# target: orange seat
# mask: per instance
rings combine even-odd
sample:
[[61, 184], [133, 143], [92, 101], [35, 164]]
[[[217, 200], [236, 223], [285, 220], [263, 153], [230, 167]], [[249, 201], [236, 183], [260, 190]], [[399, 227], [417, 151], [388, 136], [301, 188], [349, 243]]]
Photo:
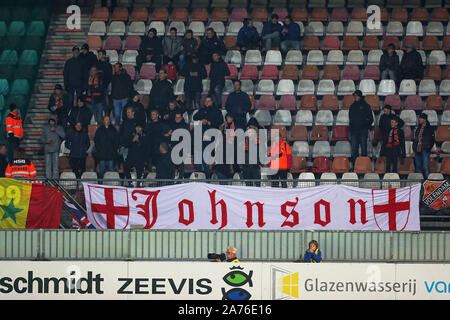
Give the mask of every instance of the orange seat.
[[380, 46], [380, 42], [377, 36], [366, 36], [363, 38], [362, 49], [363, 51], [376, 50], [378, 50]]
[[444, 159], [443, 157], [441, 164], [440, 173], [444, 175], [450, 175], [450, 159], [449, 157], [445, 157]]
[[366, 21], [367, 19], [367, 12], [366, 8], [353, 8], [351, 16], [351, 21]]
[[340, 157], [335, 157], [333, 160], [332, 167], [331, 171], [335, 173], [344, 173], [349, 172], [350, 168], [350, 163], [349, 158], [348, 158], [344, 156], [338, 156]]
[[107, 22], [109, 19], [109, 9], [106, 7], [97, 7], [99, 8], [95, 8], [91, 17], [91, 21], [100, 21]]
[[432, 12], [431, 19], [431, 21], [442, 22], [444, 23], [449, 21], [448, 9], [446, 8], [442, 8], [442, 7], [440, 8], [434, 8]]
[[371, 107], [372, 111], [376, 112], [380, 110], [380, 99], [378, 95], [367, 95], [365, 96], [365, 100]]
[[443, 109], [443, 100], [441, 96], [439, 95], [431, 95], [427, 97], [425, 109], [428, 110], [442, 111]]
[[253, 21], [267, 22], [268, 18], [268, 13], [266, 8], [254, 8], [252, 11], [251, 18], [252, 16]]
[[328, 9], [324, 7], [320, 8], [313, 8], [310, 21], [317, 21], [324, 22], [328, 20]]
[[86, 171], [88, 172], [92, 172], [96, 171], [95, 164], [95, 159], [91, 156], [88, 155], [86, 158]]
[[324, 125], [316, 125], [312, 127], [310, 138], [310, 141], [328, 141], [328, 127]]
[[191, 17], [191, 21], [198, 21], [207, 22], [208, 20], [208, 12], [206, 8], [193, 8], [192, 11]]
[[437, 163], [436, 158], [432, 157], [429, 158], [429, 163], [430, 173], [437, 173]]
[[403, 23], [406, 23], [408, 20], [408, 12], [406, 8], [402, 7], [396, 7], [398, 8], [393, 8], [391, 16], [391, 21], [399, 21]]
[[293, 8], [291, 12], [291, 16], [293, 21], [304, 22], [302, 23], [308, 22], [308, 12], [306, 8], [301, 8], [295, 7], [297, 8]]
[[388, 45], [391, 44], [393, 44], [396, 50], [400, 49], [400, 42], [398, 37], [396, 36], [386, 36], [383, 38], [383, 42], [382, 49], [385, 50], [386, 50]]
[[338, 96], [336, 95], [324, 95], [322, 98], [322, 104], [320, 109], [323, 110], [339, 111], [339, 105]]
[[444, 37], [442, 41], [442, 50], [447, 52], [450, 51], [450, 35], [448, 35]]
[[342, 110], [348, 110], [355, 100], [354, 99], [353, 95], [344, 95], [342, 103]]
[[319, 38], [316, 36], [305, 36], [303, 42], [303, 50], [319, 50], [319, 43], [320, 45]]
[[214, 8], [211, 14], [211, 21], [227, 22], [228, 20], [228, 12], [227, 8]]
[[343, 39], [342, 50], [346, 51], [351, 50], [359, 50], [359, 40], [357, 36], [345, 36]]
[[308, 139], [308, 131], [306, 126], [298, 125], [296, 125], [292, 127], [290, 136], [289, 141], [307, 141]]
[[102, 41], [101, 36], [88, 35], [86, 42], [91, 50], [100, 50], [102, 47]]
[[307, 94], [307, 95], [302, 96], [300, 104], [300, 109], [303, 110], [307, 110], [316, 111], [317, 109], [317, 98], [315, 95], [311, 94]]
[[111, 16], [111, 21], [128, 21], [129, 13], [128, 8], [122, 7], [115, 7]]
[[359, 157], [357, 157], [354, 164], [354, 172], [358, 174], [372, 173], [372, 163], [369, 157], [365, 157], [361, 156]]
[[58, 166], [59, 172], [71, 172], [72, 170], [70, 165], [70, 161], [68, 157], [64, 156], [60, 156]]
[[381, 175], [386, 173], [386, 158], [384, 157], [380, 157], [376, 159], [375, 166], [375, 173]]
[[289, 79], [295, 81], [297, 81], [299, 78], [299, 71], [297, 66], [295, 65], [286, 65], [283, 67], [282, 74], [282, 79]]
[[397, 170], [399, 175], [407, 175], [410, 173], [416, 172], [415, 171], [414, 159], [412, 158], [406, 158], [402, 160], [404, 161], [398, 161], [398, 166]]
[[185, 23], [189, 20], [189, 16], [187, 8], [174, 8], [172, 12], [171, 19], [171, 21], [178, 21], [185, 22]]
[[154, 8], [151, 16], [151, 20], [154, 21], [167, 21], [169, 15], [168, 10], [167, 8], [159, 7], [158, 8]]
[[237, 36], [225, 36], [223, 40], [226, 48], [228, 49], [226, 50], [237, 50], [238, 46], [237, 45]]
[[422, 7], [415, 7], [417, 8], [413, 8], [411, 15], [411, 21], [415, 21], [426, 22], [429, 20], [429, 16], [428, 11], [426, 8]]
[[427, 65], [427, 66], [424, 73], [424, 79], [429, 79], [437, 81], [440, 81], [442, 78], [442, 71], [440, 66], [438, 65]]
[[290, 171], [292, 173], [296, 173], [307, 172], [307, 162], [305, 157], [294, 156], [293, 158], [292, 156], [292, 163]]
[[450, 141], [450, 126], [446, 125], [448, 126], [439, 126], [437, 129], [435, 137], [436, 137], [436, 142], [439, 142]]
[[312, 172], [315, 173], [319, 173], [330, 172], [331, 165], [330, 163], [330, 159], [327, 157], [316, 157], [315, 159], [314, 157]]
[[303, 67], [301, 79], [312, 80], [318, 80], [319, 78], [319, 71], [317, 66], [315, 65], [306, 65]]
[[147, 8], [145, 7], [134, 7], [132, 11], [130, 21], [141, 21], [146, 22], [148, 21], [149, 13]]
[[338, 66], [336, 65], [326, 65], [323, 70], [323, 74], [322, 79], [330, 79], [336, 81], [340, 80], [340, 70]]
[[332, 136], [331, 140], [332, 142], [337, 141], [349, 141], [349, 131], [348, 126], [342, 125], [335, 125], [332, 130]]
[[446, 70], [444, 77], [444, 79], [450, 79], [450, 67], [447, 67]]
[[422, 42], [422, 50], [439, 50], [440, 48], [438, 38], [435, 36], [424, 36]]
[[415, 48], [419, 48], [420, 46], [420, 42], [418, 37], [416, 36], [405, 36], [403, 39], [402, 46], [402, 50], [406, 50], [406, 46], [409, 44], [413, 44]]

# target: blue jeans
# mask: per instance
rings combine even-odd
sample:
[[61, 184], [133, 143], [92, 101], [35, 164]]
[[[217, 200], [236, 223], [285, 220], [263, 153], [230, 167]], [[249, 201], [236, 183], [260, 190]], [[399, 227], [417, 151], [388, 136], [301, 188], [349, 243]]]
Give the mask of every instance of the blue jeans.
[[128, 99], [123, 99], [119, 100], [113, 99], [114, 109], [115, 118], [115, 122], [114, 124], [118, 126], [121, 124], [121, 119], [123, 110], [128, 101]]
[[299, 50], [300, 48], [300, 41], [296, 40], [285, 40], [281, 42], [281, 51], [285, 54], [290, 49]]
[[274, 32], [269, 34], [267, 34], [262, 37], [266, 51], [271, 50], [272, 46], [278, 47], [280, 43], [280, 33], [277, 31]]
[[381, 72], [381, 79], [383, 80], [388, 78], [389, 75], [389, 78], [395, 81], [396, 79], [395, 72], [389, 69], [386, 69]]
[[100, 178], [104, 178], [103, 177], [106, 171], [114, 171], [114, 160], [100, 160], [99, 165], [99, 172]]
[[368, 131], [369, 130], [365, 129], [364, 130], [360, 130], [352, 131], [350, 135], [351, 135], [351, 146], [352, 152], [351, 161], [354, 162], [355, 160], [359, 155], [359, 146], [361, 146], [361, 156], [367, 156], [367, 145]]
[[429, 159], [430, 153], [428, 152], [423, 151], [420, 153], [416, 152], [415, 155], [414, 159], [415, 165], [415, 171], [418, 173], [422, 173], [424, 177], [424, 179], [428, 179], [427, 178], [430, 173], [429, 163]]
[[97, 102], [99, 103], [86, 103], [86, 106], [90, 109], [93, 114], [96, 121], [98, 125], [101, 125], [102, 121], [103, 111], [103, 103], [101, 102]]
[[224, 87], [225, 86], [220, 85], [216, 85], [211, 93], [214, 102], [219, 109], [223, 108], [222, 107], [222, 94]]

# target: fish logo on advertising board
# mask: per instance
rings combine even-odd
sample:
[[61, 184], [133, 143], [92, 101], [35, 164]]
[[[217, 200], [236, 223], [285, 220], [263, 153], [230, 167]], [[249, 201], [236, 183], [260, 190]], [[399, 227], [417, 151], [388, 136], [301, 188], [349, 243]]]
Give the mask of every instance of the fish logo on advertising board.
[[249, 287], [253, 287], [252, 277], [253, 273], [253, 269], [249, 271], [248, 274], [244, 272], [244, 268], [238, 266], [234, 266], [229, 269], [232, 270], [223, 277], [223, 281], [229, 286], [234, 287], [227, 291], [223, 287], [221, 288], [223, 296], [221, 300], [248, 300], [251, 298], [251, 294], [246, 290], [242, 287], [248, 284]]
[[272, 296], [273, 301], [274, 300], [299, 299], [299, 272], [292, 273], [287, 270], [272, 266], [271, 269]]

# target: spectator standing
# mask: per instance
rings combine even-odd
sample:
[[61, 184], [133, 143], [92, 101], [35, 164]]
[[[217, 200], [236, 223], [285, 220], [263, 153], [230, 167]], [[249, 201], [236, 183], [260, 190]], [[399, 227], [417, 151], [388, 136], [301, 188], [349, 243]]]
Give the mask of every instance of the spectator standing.
[[57, 125], [65, 127], [68, 121], [68, 113], [70, 109], [68, 101], [68, 97], [59, 83], [55, 85], [54, 93], [50, 96], [48, 106], [49, 111], [53, 114], [57, 116]]
[[182, 51], [179, 57], [179, 70], [183, 70], [184, 67], [187, 62], [190, 62], [193, 55], [197, 54], [198, 44], [197, 40], [193, 37], [193, 33], [190, 29], [186, 31], [185, 36], [183, 39], [181, 46]]
[[308, 263], [318, 263], [322, 262], [322, 255], [320, 249], [319, 251], [319, 246], [317, 241], [315, 240], [311, 240], [309, 243], [309, 248], [310, 249], [306, 250], [304, 257], [304, 261]]
[[38, 175], [34, 165], [31, 161], [26, 158], [24, 149], [19, 147], [15, 151], [14, 155], [14, 159], [9, 162], [5, 171], [5, 178], [34, 178]]
[[422, 58], [419, 52], [415, 48], [413, 44], [410, 43], [406, 45], [406, 51], [403, 56], [399, 67], [401, 76], [399, 78], [400, 81], [404, 79], [410, 79], [419, 80], [423, 79], [424, 74], [424, 70]]
[[77, 178], [81, 178], [82, 173], [86, 171], [86, 162], [87, 152], [90, 146], [90, 142], [89, 137], [87, 132], [82, 130], [82, 122], [76, 122], [74, 132], [68, 135], [67, 139], [65, 144], [66, 148], [70, 150], [69, 159], [71, 167]]
[[[288, 143], [283, 140], [281, 132], [278, 130], [274, 130], [271, 132], [272, 142], [273, 140], [269, 153], [269, 162], [268, 166], [270, 167], [271, 171], [276, 172], [271, 175], [271, 179], [277, 180], [281, 178], [282, 187], [287, 189], [287, 184], [286, 182], [288, 170], [291, 168], [292, 162], [292, 156], [290, 147]], [[275, 187], [279, 184], [276, 182], [272, 182], [272, 187]]]
[[90, 74], [89, 73], [89, 72], [93, 66], [96, 66], [98, 62], [98, 60], [94, 53], [90, 51], [89, 50], [89, 45], [86, 43], [85, 42], [82, 46], [80, 54], [80, 59], [83, 61], [86, 68], [86, 73]]
[[430, 173], [429, 161], [429, 157], [435, 141], [434, 130], [431, 126], [427, 119], [429, 117], [424, 113], [419, 114], [419, 124], [415, 131], [413, 145], [413, 150], [415, 154], [414, 161], [415, 159], [415, 168], [417, 173], [422, 173], [426, 180]]
[[299, 26], [297, 23], [293, 22], [291, 17], [287, 16], [284, 20], [284, 24], [281, 31], [281, 50], [283, 54], [286, 54], [289, 49], [300, 50], [300, 39], [301, 31]]
[[65, 133], [63, 127], [59, 126], [54, 118], [50, 117], [48, 121], [48, 125], [44, 127], [40, 140], [44, 145], [45, 162], [46, 176], [47, 179], [59, 179], [59, 153], [62, 140], [65, 138]]
[[103, 97], [105, 90], [103, 78], [100, 75], [96, 66], [92, 66], [90, 70], [90, 75], [88, 81], [88, 85], [86, 101], [86, 106], [90, 109], [94, 116], [96, 123], [99, 124], [101, 123], [103, 114], [104, 106], [103, 102], [105, 97]]
[[137, 121], [144, 127], [146, 123], [146, 115], [144, 107], [140, 101], [140, 95], [138, 92], [134, 91], [132, 95], [132, 99], [129, 100], [126, 105], [122, 113], [122, 121], [124, 121], [127, 117], [127, 111], [128, 107], [132, 107], [135, 115], [136, 121]]
[[237, 43], [240, 48], [243, 52], [250, 50], [259, 49], [259, 45], [260, 37], [256, 28], [253, 24], [253, 20], [246, 18], [243, 21], [243, 27], [239, 30], [237, 38]]
[[197, 55], [194, 55], [191, 62], [186, 64], [184, 69], [182, 70], [181, 75], [185, 78], [184, 87], [184, 93], [185, 95], [187, 108], [190, 110], [194, 110], [199, 109], [200, 105], [201, 94], [203, 90], [203, 85], [202, 80], [207, 77], [207, 73], [204, 65], [200, 63]]
[[150, 92], [150, 108], [159, 110], [160, 114], [164, 114], [168, 107], [169, 102], [174, 99], [173, 91], [173, 87], [171, 82], [167, 78], [167, 73], [165, 69], [160, 69], [158, 75], [158, 80], [154, 82], [154, 83]]
[[391, 119], [391, 128], [388, 134], [383, 143], [386, 155], [386, 172], [397, 172], [398, 164], [398, 158], [402, 159], [401, 162], [405, 157], [405, 140], [403, 130], [399, 129], [397, 119]]
[[101, 179], [102, 179], [106, 171], [114, 171], [114, 163], [117, 157], [117, 151], [119, 147], [119, 136], [118, 132], [115, 127], [111, 124], [111, 120], [109, 116], [105, 115], [100, 126], [96, 131], [94, 138], [95, 148], [95, 155], [96, 159], [99, 163], [99, 175]]
[[[125, 162], [124, 167], [124, 171], [125, 179], [131, 180], [131, 172], [132, 168], [135, 168], [137, 176], [137, 179], [142, 179], [143, 175], [146, 158], [147, 151], [147, 147], [145, 142], [146, 138], [146, 135], [141, 125], [137, 124], [131, 136], [128, 136], [126, 142], [125, 147], [128, 148], [128, 153]], [[131, 181], [129, 181], [128, 186], [131, 186]]]
[[7, 153], [7, 149], [5, 144], [0, 144], [0, 177], [5, 177], [5, 172], [8, 165]]
[[199, 111], [193, 116], [193, 120], [198, 121], [206, 120], [207, 121], [203, 124], [208, 126], [208, 128], [212, 128], [219, 129], [223, 123], [223, 116], [221, 111], [217, 107], [214, 103], [212, 96], [207, 96], [205, 100], [205, 104], [203, 108], [199, 109]]
[[74, 105], [75, 97], [76, 95], [77, 99], [81, 97], [83, 89], [86, 87], [88, 76], [87, 67], [84, 60], [80, 56], [80, 49], [76, 46], [72, 48], [72, 57], [65, 62], [63, 74], [64, 80], [64, 86], [68, 94], [68, 106], [71, 107]]
[[169, 126], [172, 132], [178, 129], [190, 130], [189, 129], [189, 127], [185, 120], [183, 116], [183, 112], [179, 110], [176, 110], [174, 116], [173, 120], [170, 120], [169, 122]]
[[[382, 142], [386, 140], [389, 133], [391, 129], [391, 120], [394, 119], [397, 121], [398, 127], [400, 130], [403, 126], [405, 122], [392, 111], [392, 107], [389, 105], [385, 105], [383, 110], [383, 114], [380, 117], [379, 122], [379, 126], [381, 133], [381, 140]], [[385, 157], [384, 143], [382, 143], [382, 147], [380, 155]]]
[[[259, 141], [259, 130], [260, 126], [255, 117], [251, 117], [247, 124], [248, 137], [246, 137], [245, 152], [245, 164], [242, 165], [242, 171], [244, 179], [255, 180], [261, 180], [261, 171], [260, 164], [261, 162], [259, 153], [261, 147]], [[247, 181], [246, 184], [247, 186], [251, 186], [253, 184]], [[255, 186], [259, 187], [260, 183], [256, 181]], [[256, 158], [252, 158], [255, 152]]]
[[355, 100], [353, 104], [349, 107], [349, 127], [352, 150], [351, 162], [354, 162], [359, 155], [359, 146], [361, 146], [361, 156], [367, 156], [367, 143], [368, 131], [372, 124], [373, 120], [373, 116], [370, 105], [365, 101], [360, 90], [356, 90], [353, 94]]
[[156, 70], [159, 71], [161, 64], [161, 57], [163, 53], [162, 45], [162, 41], [157, 35], [157, 30], [154, 28], [150, 28], [146, 36], [143, 36], [140, 46], [138, 56], [136, 57], [136, 61], [138, 70], [140, 70], [143, 63], [152, 62], [156, 64]]
[[102, 49], [98, 51], [98, 61], [96, 66], [102, 79], [104, 84], [103, 101], [104, 110], [105, 114], [110, 114], [111, 109], [108, 102], [108, 88], [112, 80], [113, 68], [110, 62], [109, 63], [109, 59], [106, 55], [106, 51]]
[[272, 14], [271, 19], [271, 21], [265, 23], [263, 27], [262, 32], [261, 34], [264, 45], [263, 51], [267, 51], [272, 49], [272, 46], [279, 47], [279, 45], [280, 47], [282, 26], [281, 25], [278, 21], [280, 17], [276, 14]]
[[149, 160], [149, 167], [150, 169], [152, 164], [156, 166], [160, 155], [159, 150], [160, 143], [167, 140], [167, 138], [170, 134], [170, 129], [160, 118], [158, 110], [154, 109], [150, 113], [151, 118], [144, 129], [146, 137], [147, 153], [147, 157]]
[[159, 146], [160, 157], [159, 158], [156, 165], [156, 179], [174, 179], [175, 173], [175, 167], [171, 159], [171, 155], [169, 151], [170, 151], [168, 143], [164, 142], [161, 142]]
[[77, 105], [71, 108], [69, 112], [68, 119], [70, 126], [71, 124], [71, 129], [75, 127], [76, 123], [79, 122], [82, 124], [82, 129], [83, 131], [87, 131], [92, 117], [92, 113], [89, 108], [87, 108], [86, 104], [85, 106], [84, 97], [80, 97], [78, 100]]
[[[126, 119], [121, 123], [119, 133], [120, 131], [119, 140], [120, 153], [123, 157], [123, 160], [125, 160], [128, 150], [126, 146], [128, 145], [131, 140], [136, 128], [137, 123], [138, 123], [136, 119], [134, 109], [131, 107], [127, 107], [126, 110]], [[139, 122], [140, 125], [142, 123], [140, 122]]]
[[162, 113], [162, 118], [170, 127], [170, 123], [172, 123], [175, 119], [176, 113], [180, 112], [183, 115], [185, 111], [184, 104], [176, 100], [170, 100], [168, 109], [163, 115]]
[[379, 69], [381, 73], [381, 80], [385, 79], [389, 78], [395, 81], [397, 80], [397, 75], [399, 68], [399, 58], [396, 52], [395, 51], [395, 46], [392, 44], [387, 45], [387, 49], [383, 54], [380, 59]]
[[223, 42], [217, 35], [213, 28], [208, 28], [206, 31], [206, 37], [203, 38], [199, 45], [198, 52], [200, 58], [200, 62], [205, 65], [211, 63], [212, 55], [214, 52], [218, 52], [221, 56], [226, 54], [226, 48]]
[[14, 104], [10, 104], [10, 112], [6, 118], [5, 123], [6, 121], [6, 128], [8, 147], [8, 161], [12, 161], [14, 156], [14, 152], [18, 147], [23, 138], [23, 129], [22, 120], [20, 116], [18, 107]]
[[176, 66], [178, 67], [179, 57], [181, 53], [183, 40], [182, 38], [177, 36], [177, 29], [173, 27], [170, 30], [170, 35], [165, 37], [163, 40], [162, 44], [164, 56], [163, 63], [167, 65], [170, 61], [171, 62]]
[[227, 112], [231, 114], [234, 120], [237, 129], [238, 128], [245, 129], [247, 121], [246, 118], [246, 114], [250, 111], [251, 107], [251, 102], [249, 97], [247, 93], [241, 91], [241, 80], [234, 80], [234, 92], [230, 93], [227, 100], [226, 104], [226, 108]]
[[134, 90], [133, 85], [131, 78], [126, 72], [123, 68], [121, 63], [116, 63], [114, 66], [114, 73], [112, 77], [112, 87], [111, 96], [113, 100], [115, 121], [116, 128], [120, 127], [122, 113], [125, 106], [128, 102], [130, 96]]
[[225, 86], [225, 78], [230, 75], [230, 71], [227, 64], [224, 61], [219, 53], [214, 53], [212, 58], [213, 62], [212, 60], [209, 76], [210, 80], [211, 80], [210, 85], [210, 90], [209, 94], [213, 97], [214, 102], [217, 107], [222, 108], [222, 93]]

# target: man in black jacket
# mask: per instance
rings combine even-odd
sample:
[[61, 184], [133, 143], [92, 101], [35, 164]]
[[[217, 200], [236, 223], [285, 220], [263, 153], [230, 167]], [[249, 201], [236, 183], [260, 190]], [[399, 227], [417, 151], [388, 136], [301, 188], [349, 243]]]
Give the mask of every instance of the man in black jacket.
[[201, 64], [211, 64], [212, 55], [215, 51], [222, 55], [226, 54], [226, 48], [223, 42], [217, 35], [213, 28], [208, 28], [206, 31], [206, 35], [201, 41], [198, 49], [198, 53], [200, 57]]
[[429, 157], [435, 141], [434, 134], [434, 130], [431, 126], [427, 119], [427, 114], [421, 113], [419, 116], [419, 124], [415, 131], [413, 146], [413, 150], [415, 154], [414, 161], [415, 159], [415, 168], [417, 173], [422, 173], [426, 180], [430, 173], [429, 162]]
[[165, 114], [167, 110], [169, 102], [174, 99], [173, 91], [173, 87], [171, 82], [167, 78], [167, 73], [165, 69], [161, 69], [158, 74], [158, 80], [154, 82], [154, 83], [150, 92], [150, 109], [155, 109], [159, 110], [160, 114]]
[[80, 56], [80, 50], [76, 45], [72, 50], [73, 57], [66, 61], [64, 68], [63, 74], [64, 78], [64, 86], [68, 94], [68, 105], [70, 109], [74, 104], [74, 96], [76, 95], [78, 99], [82, 94], [83, 89], [85, 88], [87, 84], [88, 76], [87, 67], [84, 61]]
[[121, 122], [119, 133], [120, 131], [120, 146], [125, 147], [126, 143], [127, 145], [127, 140], [131, 139], [131, 136], [135, 130], [137, 124], [137, 120], [135, 117], [135, 112], [133, 107], [128, 107], [124, 110], [126, 110], [126, 117], [122, 123]]
[[354, 162], [359, 155], [359, 147], [361, 144], [361, 149], [362, 151], [361, 156], [367, 156], [367, 143], [368, 131], [372, 124], [373, 120], [373, 116], [370, 105], [365, 101], [360, 90], [356, 90], [353, 94], [355, 101], [350, 107], [349, 112], [349, 128], [351, 139], [352, 152], [351, 161]]
[[187, 62], [190, 62], [193, 55], [197, 53], [198, 46], [198, 42], [197, 41], [193, 36], [193, 31], [189, 29], [189, 30], [186, 31], [185, 36], [181, 43], [182, 49], [181, 53], [179, 57], [179, 69], [182, 70]]
[[111, 96], [113, 100], [114, 108], [115, 122], [116, 128], [120, 126], [121, 120], [122, 112], [125, 106], [128, 102], [128, 99], [134, 90], [132, 81], [130, 77], [123, 68], [121, 63], [116, 63], [114, 66], [114, 73], [112, 77], [112, 85]]
[[[145, 156], [147, 147], [145, 142], [146, 138], [146, 135], [142, 127], [138, 124], [137, 124], [132, 134], [128, 136], [125, 143], [125, 147], [128, 148], [128, 152], [127, 157], [124, 164], [124, 171], [125, 179], [131, 179], [131, 170], [133, 167], [136, 169], [137, 179], [142, 179], [143, 177], [144, 167], [146, 159]], [[131, 180], [128, 185], [131, 186]]]
[[395, 46], [392, 44], [388, 44], [387, 49], [383, 54], [380, 59], [379, 69], [381, 73], [381, 79], [385, 79], [389, 78], [395, 81], [397, 78], [397, 74], [399, 67], [399, 58], [396, 52], [395, 51]]
[[211, 81], [210, 86], [210, 90], [209, 94], [213, 96], [214, 101], [217, 107], [222, 108], [222, 94], [225, 84], [225, 77], [230, 76], [230, 72], [228, 66], [224, 61], [219, 53], [213, 53], [213, 61], [211, 65], [209, 77]]
[[162, 118], [170, 127], [170, 125], [175, 119], [176, 113], [180, 112], [183, 115], [185, 111], [184, 105], [181, 101], [173, 99], [169, 103], [168, 110], [166, 110], [166, 112], [162, 114]]
[[48, 106], [49, 111], [53, 114], [57, 115], [57, 124], [65, 128], [67, 124], [68, 113], [70, 109], [69, 107], [68, 98], [67, 94], [65, 94], [62, 87], [59, 83], [55, 85], [54, 93], [50, 96]]
[[87, 106], [86, 106], [84, 101], [85, 97], [80, 97], [78, 100], [77, 105], [71, 108], [70, 112], [69, 110], [68, 121], [71, 126], [70, 130], [74, 128], [76, 123], [80, 122], [82, 125], [82, 131], [86, 133], [92, 117], [92, 113]]
[[398, 158], [402, 159], [401, 162], [405, 157], [405, 140], [403, 131], [398, 127], [398, 123], [396, 119], [391, 119], [391, 127], [388, 134], [383, 141], [383, 146], [385, 150], [386, 156], [386, 172], [397, 172], [398, 164]]
[[236, 126], [236, 128], [241, 128], [245, 130], [247, 122], [246, 115], [251, 109], [251, 102], [249, 97], [247, 93], [241, 91], [241, 80], [234, 80], [234, 87], [235, 91], [231, 93], [228, 97], [226, 104], [226, 111], [232, 115]]
[[114, 171], [114, 163], [117, 158], [117, 151], [119, 147], [119, 135], [116, 129], [111, 123], [110, 117], [106, 114], [103, 118], [102, 124], [96, 131], [94, 139], [95, 145], [95, 155], [96, 159], [99, 163], [100, 170], [99, 171], [99, 177], [103, 178], [105, 171]]
[[129, 100], [124, 109], [122, 113], [122, 122], [123, 120], [124, 122], [127, 117], [127, 113], [128, 107], [132, 107], [134, 112], [135, 117], [137, 122], [143, 126], [141, 127], [145, 127], [146, 121], [146, 115], [144, 107], [140, 101], [140, 95], [138, 92], [134, 91], [132, 95], [132, 99]]
[[140, 46], [138, 56], [136, 57], [136, 61], [138, 70], [140, 70], [143, 63], [152, 62], [156, 64], [156, 70], [159, 71], [161, 65], [161, 61], [163, 52], [162, 47], [162, 41], [157, 35], [157, 30], [154, 28], [152, 28], [148, 31], [147, 36], [143, 36]]
[[97, 58], [93, 52], [89, 51], [89, 45], [86, 43], [85, 42], [82, 46], [80, 54], [80, 59], [82, 59], [83, 60], [86, 67], [86, 71], [89, 75], [89, 72], [92, 67], [97, 65], [98, 61], [99, 60]]
[[175, 167], [171, 159], [171, 155], [168, 143], [166, 142], [161, 142], [159, 146], [160, 157], [156, 165], [156, 179], [174, 179], [175, 171]]
[[109, 63], [109, 59], [106, 55], [106, 51], [102, 49], [101, 48], [98, 52], [98, 57], [97, 55], [98, 60], [97, 65], [96, 65], [100, 75], [102, 76], [104, 84], [105, 91], [103, 97], [104, 98], [103, 102], [105, 109], [105, 114], [110, 114], [111, 109], [108, 103], [108, 98], [107, 91], [108, 87], [111, 82], [112, 78], [113, 68], [110, 62]]
[[223, 124], [223, 116], [221, 111], [217, 107], [214, 103], [212, 96], [207, 96], [205, 100], [205, 106], [202, 108], [194, 115], [193, 120], [199, 121], [206, 120], [206, 123], [203, 123], [203, 125], [207, 125], [208, 128], [212, 128], [219, 129]]
[[403, 56], [400, 65], [400, 70], [401, 76], [399, 80], [407, 79], [411, 79], [418, 80], [423, 79], [424, 74], [424, 70], [422, 58], [419, 52], [415, 48], [413, 44], [407, 44], [406, 51]]
[[146, 125], [144, 130], [147, 138], [146, 140], [147, 150], [147, 159], [149, 159], [149, 168], [151, 168], [151, 165], [156, 165], [160, 155], [159, 150], [159, 144], [164, 141], [167, 141], [170, 134], [170, 129], [164, 122], [160, 120], [160, 116], [158, 110], [155, 109], [151, 111], [151, 117], [150, 121]]
[[[392, 107], [389, 105], [385, 105], [383, 110], [383, 114], [380, 117], [379, 122], [379, 126], [381, 133], [382, 137], [381, 141], [385, 141], [391, 129], [391, 120], [393, 119], [397, 121], [398, 127], [401, 130], [405, 122], [392, 111]], [[385, 156], [384, 147], [384, 145], [382, 145], [381, 153], [380, 154], [381, 156]]]
[[189, 110], [194, 110], [199, 108], [200, 104], [201, 94], [203, 90], [203, 85], [202, 80], [207, 77], [207, 73], [204, 65], [200, 63], [197, 55], [192, 56], [192, 61], [186, 64], [184, 69], [181, 71], [181, 75], [185, 78], [184, 87], [184, 92], [186, 100], [186, 105]]

